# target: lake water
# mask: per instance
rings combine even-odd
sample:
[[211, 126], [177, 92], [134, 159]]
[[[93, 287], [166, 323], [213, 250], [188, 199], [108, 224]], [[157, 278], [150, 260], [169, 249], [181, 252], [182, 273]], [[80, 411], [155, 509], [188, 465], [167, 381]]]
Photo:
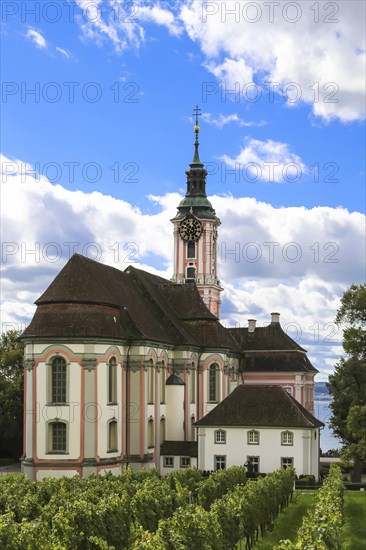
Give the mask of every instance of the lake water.
[[325, 424], [324, 428], [320, 430], [320, 447], [324, 453], [330, 449], [341, 449], [342, 445], [340, 441], [334, 436], [328, 425], [329, 419], [331, 415], [331, 411], [329, 407], [330, 401], [314, 401], [314, 416]]

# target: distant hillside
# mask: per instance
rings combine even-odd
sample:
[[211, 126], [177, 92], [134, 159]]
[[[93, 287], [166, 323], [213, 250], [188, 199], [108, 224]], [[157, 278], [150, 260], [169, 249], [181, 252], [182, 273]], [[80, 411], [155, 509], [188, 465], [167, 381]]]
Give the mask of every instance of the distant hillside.
[[330, 400], [331, 398], [330, 396], [325, 382], [316, 382], [315, 385], [314, 399], [317, 400]]

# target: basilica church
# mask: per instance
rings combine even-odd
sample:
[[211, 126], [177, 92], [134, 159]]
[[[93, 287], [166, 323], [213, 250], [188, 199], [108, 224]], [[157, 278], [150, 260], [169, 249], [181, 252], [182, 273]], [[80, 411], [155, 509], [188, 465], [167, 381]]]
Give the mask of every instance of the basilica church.
[[252, 472], [265, 472], [293, 464], [299, 474], [318, 474], [320, 422], [313, 416], [315, 370], [303, 349], [281, 329], [279, 313], [272, 313], [267, 327], [257, 327], [255, 319], [249, 319], [246, 328], [225, 328], [220, 322], [220, 297], [223, 290], [217, 271], [217, 240], [220, 221], [206, 194], [206, 171], [199, 157], [199, 128], [196, 116], [194, 156], [187, 172], [187, 191], [172, 220], [174, 240], [174, 272], [170, 281], [131, 266], [123, 271], [74, 254], [36, 303], [37, 309], [31, 322], [22, 335], [25, 348], [25, 421], [22, 469], [30, 478], [39, 480], [47, 476], [87, 476], [94, 473], [121, 473], [128, 465], [133, 469], [156, 467], [162, 474], [191, 465], [208, 471], [243, 464]]

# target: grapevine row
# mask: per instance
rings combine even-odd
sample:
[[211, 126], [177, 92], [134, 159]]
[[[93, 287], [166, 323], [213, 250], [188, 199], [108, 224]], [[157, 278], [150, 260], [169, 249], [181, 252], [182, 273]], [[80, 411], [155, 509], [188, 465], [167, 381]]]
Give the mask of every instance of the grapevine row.
[[321, 489], [317, 492], [315, 508], [304, 517], [302, 525], [299, 530], [298, 535], [297, 542], [293, 544], [290, 540], [281, 541], [279, 545], [275, 547], [275, 550], [312, 550], [315, 548], [318, 550], [342, 550], [344, 541], [344, 507], [343, 498], [344, 488], [341, 470], [338, 465], [331, 465], [329, 476], [325, 480]]
[[294, 484], [294, 471], [291, 467], [286, 470], [279, 470], [256, 481], [249, 481], [245, 485], [238, 484], [221, 497], [213, 501], [209, 509], [205, 509], [201, 504], [189, 504], [176, 510], [171, 518], [160, 521], [155, 535], [140, 526], [136, 526], [134, 534], [134, 541], [131, 545], [130, 550], [233, 550], [241, 539], [246, 539], [246, 549], [252, 548], [258, 539], [260, 530], [263, 534], [270, 528], [275, 518], [282, 509], [287, 506], [292, 496]]
[[172, 473], [160, 479], [156, 470], [143, 470], [135, 474], [128, 470], [121, 476], [93, 476], [84, 481], [76, 478], [46, 479], [41, 482], [33, 482], [21, 475], [7, 476], [0, 479], [0, 548], [7, 550], [44, 550], [79, 549], [86, 550], [100, 548], [107, 550], [128, 548], [133, 534], [138, 529], [154, 533], [158, 527], [159, 521], [172, 517], [175, 511], [191, 501], [197, 502], [207, 507], [215, 500], [230, 490], [238, 483], [245, 483], [246, 479], [244, 468], [235, 467], [212, 474], [208, 479], [202, 479], [202, 472], [196, 469], [189, 469]]

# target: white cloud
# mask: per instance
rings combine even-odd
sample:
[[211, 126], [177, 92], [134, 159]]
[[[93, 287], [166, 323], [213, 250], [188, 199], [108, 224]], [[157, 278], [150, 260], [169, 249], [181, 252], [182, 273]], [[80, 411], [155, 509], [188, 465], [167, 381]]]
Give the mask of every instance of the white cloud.
[[47, 43], [43, 35], [39, 32], [32, 28], [29, 28], [27, 32], [26, 37], [31, 39], [32, 41], [38, 48], [43, 49], [47, 48]]
[[183, 27], [179, 22], [174, 13], [157, 5], [151, 7], [149, 6], [140, 6], [138, 10], [137, 15], [140, 20], [148, 22], [152, 22], [158, 25], [166, 27], [170, 33], [175, 36], [180, 36], [183, 31]]
[[70, 58], [70, 53], [66, 50], [62, 48], [58, 47], [56, 47], [55, 50], [65, 57], [68, 58]]
[[203, 121], [218, 128], [222, 129], [226, 125], [232, 122], [235, 122], [239, 124], [239, 126], [245, 127], [262, 126], [267, 123], [264, 121], [255, 122], [253, 121], [246, 121], [240, 118], [236, 113], [228, 115], [225, 115], [221, 113], [217, 115], [213, 115], [212, 113], [202, 113], [202, 117]]
[[82, 14], [79, 19], [84, 38], [90, 39], [100, 46], [106, 40], [111, 40], [116, 52], [120, 53], [129, 48], [139, 48], [145, 41], [144, 23], [152, 23], [166, 28], [171, 35], [179, 37], [184, 29], [174, 13], [174, 9], [166, 9], [160, 2], [153, 5], [148, 1], [137, 3], [132, 2], [127, 3], [122, 0], [115, 0], [107, 2], [100, 0], [92, 3], [88, 0], [76, 0]]
[[260, 1], [249, 3], [245, 2], [223, 1], [203, 3], [199, 0], [187, 0], [181, 9], [180, 16], [191, 39], [199, 44], [206, 59], [205, 66], [222, 83], [233, 89], [237, 85], [242, 93], [246, 85], [254, 80], [264, 86], [269, 82], [279, 84], [274, 88], [277, 93], [281, 93], [285, 84], [294, 83], [298, 86], [301, 100], [311, 105], [314, 114], [327, 121], [336, 118], [346, 122], [364, 118], [365, 114], [364, 88], [365, 74], [365, 3], [353, 0], [327, 4], [307, 2], [272, 3]]
[[[342, 292], [350, 283], [363, 280], [365, 260], [360, 251], [364, 250], [364, 215], [341, 208], [277, 208], [254, 199], [215, 196], [210, 199], [222, 221], [218, 253], [218, 270], [225, 289], [222, 306], [222, 319], [228, 326], [245, 325], [248, 318], [257, 318], [260, 324], [268, 323], [270, 311], [281, 311], [282, 326], [309, 351], [314, 365], [326, 375], [341, 353], [340, 334], [335, 334], [336, 340], [332, 340], [332, 325]], [[34, 310], [33, 302], [47, 287], [74, 251], [122, 269], [131, 264], [168, 278], [172, 275], [173, 234], [170, 222], [182, 197], [176, 193], [148, 197], [154, 204], [160, 206], [160, 211], [149, 216], [127, 202], [96, 192], [69, 191], [60, 185], [53, 185], [41, 175], [37, 181], [30, 172], [31, 168], [27, 163], [3, 157], [2, 204], [3, 230], [2, 241], [2, 328], [17, 325], [22, 328], [30, 320]], [[295, 263], [296, 254], [301, 255]]]
[[299, 156], [290, 151], [288, 144], [271, 140], [264, 141], [247, 138], [244, 146], [234, 159], [225, 154], [220, 158], [232, 168], [245, 172], [247, 179], [253, 182], [258, 181], [267, 181], [272, 183], [295, 182], [300, 180], [307, 171], [306, 167]]

